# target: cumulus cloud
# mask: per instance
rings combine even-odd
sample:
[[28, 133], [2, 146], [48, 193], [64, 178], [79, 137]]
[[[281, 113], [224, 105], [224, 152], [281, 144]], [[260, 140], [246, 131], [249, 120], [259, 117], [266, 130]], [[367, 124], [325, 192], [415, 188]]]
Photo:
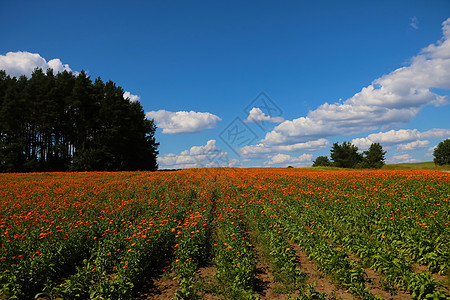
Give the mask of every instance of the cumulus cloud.
[[450, 136], [450, 129], [439, 129], [435, 128], [437, 129], [433, 129], [421, 132], [416, 129], [412, 129], [392, 130], [385, 132], [381, 132], [368, 135], [366, 138], [357, 138], [352, 140], [353, 144], [362, 149], [368, 149], [372, 143], [379, 143], [386, 146], [395, 144], [412, 142], [422, 139], [440, 138]]
[[140, 100], [140, 96], [131, 94], [130, 92], [126, 91], [125, 91], [123, 95], [124, 99], [127, 99], [128, 98], [131, 102], [135, 102]]
[[400, 155], [396, 155], [392, 157], [389, 161], [391, 163], [411, 163], [418, 162], [418, 160], [411, 157], [411, 155], [407, 154], [402, 154]]
[[255, 157], [260, 156], [271, 153], [280, 152], [306, 151], [314, 151], [328, 147], [331, 143], [327, 140], [322, 138], [322, 139], [315, 140], [301, 143], [296, 143], [289, 145], [269, 145], [261, 143], [255, 145], [251, 145], [243, 147], [240, 151], [240, 155], [250, 157]]
[[278, 117], [274, 117], [265, 115], [263, 111], [259, 108], [257, 107], [253, 107], [249, 112], [249, 114], [245, 122], [264, 122], [266, 121], [274, 123], [280, 123], [284, 121], [284, 118], [279, 116]]
[[188, 168], [211, 167], [228, 167], [235, 166], [239, 162], [235, 159], [228, 159], [228, 152], [222, 152], [221, 149], [216, 146], [216, 140], [211, 140], [207, 141], [206, 145], [194, 146], [187, 150], [182, 151], [179, 155], [171, 153], [158, 157], [158, 164], [163, 168]]
[[315, 110], [309, 112], [307, 116], [291, 120], [286, 120], [267, 133], [261, 143], [268, 144], [290, 144], [315, 139], [333, 136], [349, 135], [379, 129], [385, 130], [411, 121], [421, 110], [426, 105], [442, 106], [449, 103], [450, 96], [436, 94], [430, 90], [434, 88], [443, 89], [450, 89], [450, 18], [442, 23], [444, 36], [440, 41], [425, 48], [416, 56], [412, 58], [409, 65], [398, 69], [373, 81], [369, 86], [363, 88], [352, 97], [342, 102], [332, 103], [324, 103]]
[[190, 133], [196, 133], [201, 131], [205, 129], [210, 129], [216, 127], [216, 122], [222, 120], [217, 116], [208, 112], [182, 111], [174, 112], [163, 110], [159, 110], [157, 111], [151, 111], [146, 113], [146, 117], [153, 119], [156, 121], [158, 127], [163, 129], [163, 133], [169, 134]]
[[297, 157], [293, 157], [289, 155], [279, 153], [279, 154], [272, 156], [270, 161], [265, 162], [265, 164], [271, 165], [278, 164], [291, 164], [298, 165], [299, 163], [312, 161], [313, 156], [311, 155], [313, 154], [303, 154]]
[[60, 59], [57, 58], [47, 61], [37, 53], [32, 53], [24, 51], [19, 51], [17, 52], [9, 52], [4, 55], [0, 55], [0, 70], [4, 70], [8, 75], [18, 77], [24, 75], [30, 77], [32, 73], [36, 68], [40, 68], [45, 71], [50, 68], [56, 73], [61, 72], [65, 70], [72, 71], [68, 64], [63, 64]]
[[397, 145], [397, 150], [402, 151], [410, 151], [419, 149], [424, 148], [428, 146], [429, 142], [428, 140], [418, 140], [405, 144], [401, 144]]
[[189, 149], [182, 152], [181, 151], [181, 155], [189, 155], [193, 156], [198, 155], [212, 154], [215, 153], [220, 152], [220, 150], [216, 145], [216, 140], [213, 140], [213, 139], [208, 141], [206, 145], [198, 146], [194, 146]]

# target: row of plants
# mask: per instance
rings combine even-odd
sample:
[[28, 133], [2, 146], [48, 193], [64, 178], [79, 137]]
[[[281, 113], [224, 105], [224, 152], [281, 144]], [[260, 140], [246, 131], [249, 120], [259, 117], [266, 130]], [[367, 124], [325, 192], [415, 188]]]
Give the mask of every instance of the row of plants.
[[95, 247], [90, 259], [86, 259], [73, 275], [69, 276], [62, 284], [53, 289], [51, 294], [59, 297], [84, 299], [89, 298], [112, 299], [127, 299], [132, 297], [133, 289], [144, 282], [149, 271], [153, 271], [161, 267], [173, 255], [166, 250], [172, 248], [174, 241], [174, 235], [172, 231], [172, 221], [158, 220], [148, 227], [141, 223], [137, 226], [145, 226], [137, 233], [131, 230], [125, 230], [111, 238], [102, 239]]
[[198, 207], [190, 212], [184, 221], [179, 221], [176, 227], [171, 230], [175, 233], [174, 259], [173, 268], [179, 283], [179, 288], [175, 294], [175, 299], [192, 299], [196, 297], [196, 290], [194, 286], [195, 275], [200, 265], [204, 265], [209, 262], [211, 249], [211, 244], [212, 224], [213, 220], [211, 217], [213, 214], [212, 210], [213, 206], [209, 204], [201, 213]]
[[217, 269], [216, 275], [219, 281], [225, 288], [230, 297], [234, 299], [254, 299], [253, 290], [256, 269], [254, 249], [246, 232], [247, 229], [243, 220], [242, 211], [234, 200], [236, 200], [226, 195], [222, 195], [222, 199], [220, 207], [222, 211], [216, 218], [217, 232], [217, 241], [214, 245], [214, 262]]
[[271, 263], [272, 267], [271, 271], [276, 281], [283, 283], [283, 288], [278, 288], [287, 292], [293, 292], [305, 289], [305, 282], [306, 278], [297, 264], [296, 260], [296, 256], [288, 241], [284, 231], [281, 227], [277, 219], [270, 217], [270, 211], [265, 210], [265, 206], [262, 202], [260, 205], [247, 206], [245, 214], [245, 219], [251, 230], [255, 232], [257, 242], [261, 244], [263, 249], [266, 249], [266, 255]]
[[[344, 229], [340, 226], [335, 225], [332, 221], [323, 222], [323, 218], [317, 218], [309, 225], [310, 230], [320, 235], [327, 236], [332, 241], [333, 245], [341, 245], [346, 250], [356, 255], [363, 267], [370, 267], [383, 275], [384, 287], [389, 291], [394, 291], [397, 285], [409, 291], [419, 299], [423, 299], [427, 296], [436, 299], [445, 299], [445, 295], [439, 288], [439, 283], [434, 280], [428, 272], [423, 272], [419, 274], [413, 272], [412, 263], [403, 256], [392, 250], [391, 246], [384, 245], [384, 235], [380, 234], [378, 239], [372, 239], [360, 231], [350, 232]], [[308, 219], [308, 213], [302, 212], [301, 218]], [[332, 219], [329, 215], [324, 217]]]
[[[448, 245], [444, 242], [449, 230], [444, 221], [438, 219], [436, 211], [447, 211], [448, 207], [441, 209], [440, 205], [446, 204], [449, 193], [448, 186], [436, 180], [437, 174], [424, 172], [419, 174], [403, 172], [398, 178], [385, 177], [386, 173], [376, 172], [368, 172], [363, 175], [381, 175], [376, 182], [368, 182], [372, 176], [361, 176], [349, 184], [343, 184], [343, 178], [349, 177], [350, 172], [339, 176], [328, 176], [329, 181], [321, 180], [320, 176], [308, 176], [304, 182], [297, 181], [296, 192], [290, 192], [293, 185], [293, 178], [283, 178], [274, 184], [271, 178], [265, 183], [251, 188], [258, 196], [265, 195], [274, 199], [279, 198], [284, 206], [290, 208], [284, 212], [294, 217], [294, 221], [289, 226], [289, 230], [303, 224], [305, 238], [308, 232], [318, 237], [310, 244], [314, 245], [314, 251], [319, 251], [320, 239], [324, 238], [323, 253], [329, 251], [325, 244], [340, 251], [345, 250], [353, 252], [344, 241], [336, 236], [355, 242], [353, 237], [361, 235], [368, 238], [359, 244], [373, 253], [371, 265], [366, 257], [356, 262], [360, 267], [371, 267], [384, 275], [384, 281], [391, 288], [396, 285], [400, 285], [418, 299], [433, 297], [440, 299], [445, 297], [445, 290], [440, 288], [441, 284], [432, 278], [428, 272], [417, 273], [413, 271], [412, 264], [422, 262], [429, 258], [428, 263], [430, 270], [445, 274], [447, 266], [446, 253]], [[414, 250], [419, 253], [417, 261], [409, 261], [403, 247], [396, 247], [395, 240], [391, 238], [395, 233], [407, 236], [427, 237], [430, 239], [415, 244]], [[422, 210], [436, 210], [432, 215], [428, 215], [427, 226], [405, 226], [407, 217], [395, 218], [392, 214], [401, 210], [397, 208], [393, 209], [393, 204], [404, 209], [415, 208], [407, 210], [426, 217], [427, 213], [418, 213]], [[426, 196], [428, 201], [422, 201], [425, 205], [418, 204], [416, 199], [408, 202], [394, 201], [392, 194], [402, 188], [405, 193], [412, 191], [421, 193], [420, 197]], [[392, 182], [398, 185], [394, 190], [386, 189]], [[309, 188], [304, 188], [312, 185], [315, 187], [315, 193], [311, 193]], [[339, 257], [338, 253], [329, 255], [335, 259]], [[379, 212], [388, 211], [387, 216]], [[377, 264], [373, 264], [376, 253]], [[426, 250], [436, 250], [427, 254]], [[383, 204], [383, 209], [378, 208]], [[368, 256], [367, 251], [363, 256]], [[359, 276], [362, 282], [363, 276]], [[363, 289], [359, 289], [359, 295]]]
[[[296, 207], [298, 217], [300, 222], [307, 222], [307, 226], [318, 233], [331, 238], [334, 243], [345, 246], [351, 252], [358, 256], [363, 266], [370, 267], [383, 275], [385, 287], [389, 290], [395, 289], [397, 285], [410, 292], [419, 298], [432, 297], [438, 299], [445, 299], [445, 294], [440, 288], [440, 284], [432, 278], [429, 272], [415, 273], [413, 269], [414, 256], [409, 256], [399, 244], [399, 235], [412, 235], [422, 236], [426, 234], [420, 234], [421, 228], [416, 231], [413, 227], [407, 232], [403, 221], [386, 218], [374, 218], [372, 226], [368, 226], [364, 222], [364, 218], [360, 216], [354, 217], [355, 211], [343, 205], [339, 211], [330, 210], [329, 208], [324, 210], [314, 202], [306, 207], [299, 207], [294, 200], [290, 207]], [[438, 266], [441, 273], [445, 270], [447, 264], [443, 261], [446, 257], [445, 251], [448, 246], [438, 241], [443, 237], [437, 237], [437, 247], [442, 250], [437, 260], [432, 261], [429, 265], [431, 270], [437, 271], [433, 266]], [[421, 247], [422, 242], [414, 245], [414, 249], [419, 249], [423, 259], [426, 255]], [[346, 198], [343, 202], [350, 201]], [[320, 215], [316, 214], [320, 210]]]
[[[36, 297], [81, 299], [90, 298], [128, 299], [135, 297], [147, 282], [152, 282], [162, 274], [164, 269], [171, 269], [179, 287], [173, 297], [180, 299], [194, 298], [198, 295], [196, 274], [201, 266], [210, 265], [215, 269], [219, 296], [238, 299], [255, 299], [256, 251], [253, 243], [258, 243], [271, 263], [271, 271], [289, 292], [297, 290], [299, 299], [333, 298], [304, 283], [305, 278], [295, 261], [295, 254], [289, 245], [293, 240], [326, 273], [340, 286], [359, 298], [368, 299], [377, 298], [368, 287], [365, 268], [371, 268], [381, 276], [381, 287], [392, 293], [399, 288], [409, 293], [412, 299], [444, 299], [449, 296], [448, 283], [450, 252], [450, 176], [445, 173], [425, 171], [328, 171], [285, 169], [218, 169], [185, 170], [174, 172], [156, 172], [0, 174], [0, 298], [30, 299]], [[428, 272], [416, 272], [420, 265], [427, 266]], [[438, 273], [443, 280], [437, 281], [433, 273]]]
[[[1, 226], [10, 225], [16, 232], [22, 230], [27, 234], [13, 239], [11, 230], [6, 230], [2, 235], [2, 252], [15, 252], [19, 255], [9, 257], [3, 256], [0, 265], [3, 270], [0, 274], [1, 289], [0, 293], [7, 298], [33, 298], [38, 295], [50, 298], [62, 297], [74, 299], [97, 298], [124, 299], [132, 297], [132, 290], [144, 281], [148, 271], [159, 267], [172, 253], [166, 249], [171, 249], [175, 241], [172, 225], [173, 220], [184, 218], [183, 200], [176, 203], [166, 201], [165, 197], [159, 197], [160, 189], [153, 189], [151, 193], [139, 186], [130, 189], [128, 180], [130, 176], [136, 180], [149, 179], [136, 174], [112, 174], [111, 181], [104, 181], [104, 177], [97, 174], [86, 175], [88, 179], [93, 179], [95, 189], [103, 185], [103, 191], [86, 187], [76, 183], [71, 186], [79, 191], [70, 190], [58, 180], [54, 184], [23, 191], [33, 200], [45, 207], [39, 218], [23, 218], [31, 212], [23, 212], [22, 217], [14, 220], [4, 218]], [[54, 174], [62, 177], [65, 183], [72, 181], [61, 174]], [[38, 199], [46, 200], [40, 204]], [[117, 175], [119, 180], [113, 181]], [[12, 246], [7, 248], [3, 245]]]

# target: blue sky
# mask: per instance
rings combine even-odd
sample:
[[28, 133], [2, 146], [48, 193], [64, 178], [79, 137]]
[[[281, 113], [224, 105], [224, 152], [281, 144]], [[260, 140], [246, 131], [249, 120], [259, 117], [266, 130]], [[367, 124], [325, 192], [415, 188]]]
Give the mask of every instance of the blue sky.
[[114, 81], [124, 89], [131, 100], [140, 101], [148, 117], [155, 119], [158, 126], [156, 137], [160, 144], [159, 165], [163, 168], [176, 168], [226, 165], [241, 166], [309, 166], [318, 155], [328, 155], [333, 142], [351, 141], [363, 151], [373, 142], [380, 142], [387, 151], [387, 163], [426, 161], [432, 160], [433, 147], [450, 136], [450, 3], [446, 0], [426, 1], [165, 1], [18, 1], [2, 0], [0, 4], [0, 67], [12, 75], [29, 74], [36, 66], [58, 70], [87, 71], [91, 77]]

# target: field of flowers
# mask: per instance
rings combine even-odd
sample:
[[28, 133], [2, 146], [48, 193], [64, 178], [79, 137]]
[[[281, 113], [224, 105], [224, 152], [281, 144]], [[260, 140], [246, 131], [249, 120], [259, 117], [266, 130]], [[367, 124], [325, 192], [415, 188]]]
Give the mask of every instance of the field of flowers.
[[[307, 169], [248, 169], [210, 168], [168, 172], [64, 173], [0, 174], [0, 299], [143, 299], [164, 298], [187, 299], [259, 299], [450, 299], [450, 173], [434, 171], [326, 171]], [[163, 291], [161, 280], [171, 281], [173, 291]]]

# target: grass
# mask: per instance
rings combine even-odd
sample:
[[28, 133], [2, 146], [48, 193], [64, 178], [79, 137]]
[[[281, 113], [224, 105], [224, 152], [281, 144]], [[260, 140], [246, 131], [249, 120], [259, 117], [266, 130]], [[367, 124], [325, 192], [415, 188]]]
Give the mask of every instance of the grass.
[[[409, 163], [391, 164], [387, 164], [382, 167], [382, 170], [431, 170], [450, 171], [450, 165], [444, 165], [440, 166], [435, 164], [431, 161], [429, 162]], [[357, 169], [350, 169], [334, 167], [325, 167], [322, 166], [318, 167], [306, 167], [301, 170], [308, 170], [315, 171], [320, 170], [327, 171], [340, 170], [338, 171], [345, 170], [359, 170]]]
[[432, 161], [430, 162], [410, 163], [392, 164], [388, 164], [386, 165], [381, 169], [386, 170], [441, 170], [450, 171], [450, 165], [437, 166]]

